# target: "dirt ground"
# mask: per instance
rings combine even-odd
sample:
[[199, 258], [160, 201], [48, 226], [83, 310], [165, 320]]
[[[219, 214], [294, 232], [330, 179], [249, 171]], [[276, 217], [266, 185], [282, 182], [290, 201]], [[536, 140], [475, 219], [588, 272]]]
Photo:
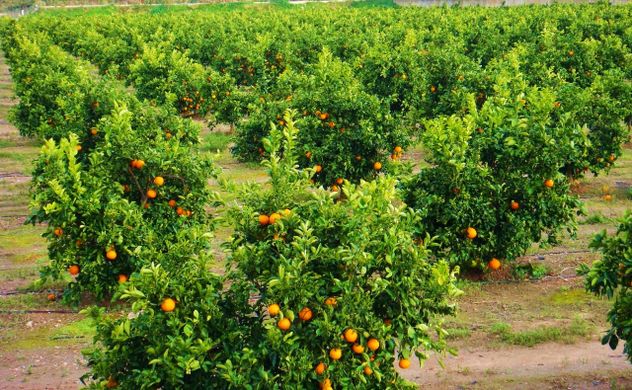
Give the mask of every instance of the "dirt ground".
[[[603, 229], [614, 231], [615, 219], [632, 207], [632, 202], [625, 194], [632, 182], [632, 145], [609, 175], [585, 179], [576, 187], [586, 205], [587, 215], [580, 218], [578, 239], [566, 238], [558, 247], [544, 249], [535, 247], [518, 264], [543, 267], [547, 274], [537, 280], [516, 280], [507, 269], [481, 281], [462, 281], [458, 315], [446, 321], [452, 347], [458, 348], [458, 355], [442, 357], [443, 368], [434, 355], [421, 367], [414, 362], [411, 368], [401, 372], [404, 377], [426, 389], [632, 389], [632, 365], [622, 356], [622, 345], [615, 352], [600, 344], [600, 337], [607, 328], [605, 318], [610, 302], [584, 293], [581, 278], [574, 276], [577, 265], [595, 260], [599, 256], [587, 250], [590, 237]], [[11, 82], [7, 67], [0, 58], [0, 96], [9, 96], [0, 100], [0, 389], [71, 389], [83, 387], [79, 378], [88, 370], [80, 350], [90, 347], [94, 330], [82, 316], [55, 302], [47, 301], [48, 292], [57, 292], [61, 285], [34, 286], [39, 267], [46, 262], [46, 243], [40, 236], [43, 227], [22, 225], [28, 212], [28, 191], [31, 162], [39, 148], [38, 142], [22, 138], [7, 120], [8, 108], [16, 102], [11, 97]], [[261, 169], [236, 162], [224, 151], [217, 164], [228, 167], [227, 173], [238, 181], [261, 176]], [[607, 203], [602, 197], [605, 192], [612, 193], [615, 200]]]

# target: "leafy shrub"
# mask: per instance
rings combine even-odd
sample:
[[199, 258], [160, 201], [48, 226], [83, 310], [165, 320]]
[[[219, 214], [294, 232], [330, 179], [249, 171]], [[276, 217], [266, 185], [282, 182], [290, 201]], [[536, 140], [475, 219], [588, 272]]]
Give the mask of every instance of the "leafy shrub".
[[602, 339], [602, 344], [608, 344], [612, 349], [616, 349], [621, 339], [625, 342], [624, 351], [632, 363], [632, 213], [628, 212], [619, 226], [615, 235], [608, 237], [605, 231], [595, 236], [590, 247], [598, 249], [603, 253], [602, 259], [594, 262], [591, 267], [582, 264], [577, 272], [586, 277], [586, 289], [597, 295], [605, 296], [609, 298], [616, 297], [612, 308], [608, 314], [608, 320], [611, 324], [611, 328]]

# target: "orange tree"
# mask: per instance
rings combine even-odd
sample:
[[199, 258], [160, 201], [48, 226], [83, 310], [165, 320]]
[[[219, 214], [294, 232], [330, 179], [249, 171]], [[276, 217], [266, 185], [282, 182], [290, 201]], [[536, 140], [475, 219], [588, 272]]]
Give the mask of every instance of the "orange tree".
[[232, 209], [228, 216], [235, 228], [230, 246], [231, 252], [228, 261], [232, 279], [241, 281], [241, 287], [257, 296], [252, 309], [256, 314], [251, 320], [252, 350], [222, 367], [235, 386], [256, 382], [268, 388], [279, 382], [289, 387], [304, 386], [311, 382], [345, 388], [379, 388], [405, 386], [394, 369], [394, 361], [405, 367], [411, 354], [416, 354], [423, 362], [429, 350], [444, 351], [446, 347], [438, 315], [451, 313], [453, 309], [447, 298], [458, 291], [452, 284], [454, 276], [444, 261], [430, 262], [428, 248], [415, 242], [412, 235], [417, 216], [398, 200], [394, 178], [381, 176], [375, 181], [354, 185], [347, 183], [339, 195], [320, 190], [310, 190], [308, 179], [315, 170], [297, 171], [296, 143], [302, 138], [288, 115], [282, 119], [288, 125], [282, 132], [273, 125], [270, 137], [263, 144], [270, 158], [263, 163], [270, 175], [270, 186], [247, 185], [242, 194], [240, 207]]
[[387, 171], [391, 155], [397, 158], [409, 143], [406, 133], [378, 98], [366, 92], [360, 82], [354, 76], [352, 67], [333, 57], [329, 50], [324, 50], [315, 64], [308, 66], [305, 72], [286, 70], [279, 78], [277, 85], [268, 93], [261, 91], [257, 107], [252, 110], [248, 118], [238, 126], [237, 143], [235, 151], [240, 157], [248, 159], [259, 158], [264, 152], [262, 141], [270, 132], [270, 122], [284, 126], [283, 114], [287, 108], [295, 109], [303, 116], [296, 121], [299, 128], [298, 142], [301, 146], [301, 156], [298, 161], [301, 167], [318, 167], [313, 179], [326, 186], [339, 185], [340, 179], [346, 179], [353, 182], [373, 177], [381, 171]]
[[148, 107], [133, 114], [137, 117], [132, 121], [132, 113], [122, 106], [101, 121], [95, 133], [85, 136], [98, 138], [90, 149], [83, 147], [79, 138], [73, 134], [57, 142], [50, 140], [46, 142], [35, 164], [32, 187], [33, 192], [31, 223], [46, 222], [51, 264], [43, 269], [43, 276], [57, 277], [69, 272], [74, 280], [65, 291], [66, 300], [75, 302], [85, 290], [99, 298], [109, 295], [121, 281], [126, 279], [150, 259], [154, 260], [171, 247], [185, 241], [195, 248], [204, 248], [206, 240], [193, 232], [209, 222], [204, 207], [211, 197], [205, 184], [213, 170], [211, 163], [193, 152], [191, 143], [186, 137], [196, 138], [197, 130], [188, 120], [176, 119], [169, 130], [173, 135], [166, 138], [158, 108]]
[[270, 173], [270, 182], [265, 185], [246, 185], [239, 191], [238, 206], [231, 208], [226, 219], [235, 229], [232, 238], [226, 245], [230, 251], [225, 275], [221, 278], [208, 272], [204, 255], [193, 256], [190, 251], [170, 251], [162, 266], [145, 267], [120, 288], [117, 296], [133, 303], [131, 316], [115, 318], [104, 316], [100, 310], [92, 310], [98, 324], [95, 348], [88, 352], [93, 386], [116, 385], [122, 388], [154, 387], [233, 388], [308, 388], [321, 383], [323, 388], [408, 388], [395, 371], [394, 362], [406, 369], [413, 353], [423, 360], [431, 350], [447, 350], [440, 316], [454, 312], [449, 298], [458, 293], [448, 264], [441, 261], [430, 262], [427, 247], [413, 242], [412, 231], [416, 216], [397, 199], [394, 178], [381, 177], [373, 182], [346, 186], [342, 197], [310, 188], [309, 179], [313, 172], [296, 169], [295, 143], [296, 131], [291, 117], [283, 117], [288, 126], [283, 132], [273, 127], [270, 139], [264, 142], [269, 158], [263, 163]]
[[551, 118], [557, 108], [555, 96], [551, 91], [528, 87], [517, 78], [510, 76], [513, 72], [499, 73], [494, 95], [478, 111], [471, 97], [469, 114], [461, 118], [453, 116], [427, 121], [422, 139], [429, 153], [427, 159], [430, 164], [404, 185], [405, 201], [421, 213], [420, 230], [438, 238], [442, 247], [453, 263], [471, 266], [482, 266], [494, 259], [511, 260], [521, 255], [534, 242], [555, 242], [557, 233], [566, 225], [573, 232], [574, 216], [579, 206], [579, 200], [570, 193], [568, 179], [559, 171], [569, 161], [585, 154], [585, 134], [567, 116], [558, 121]]
[[578, 273], [585, 276], [587, 290], [599, 296], [616, 297], [614, 304], [608, 315], [608, 319], [611, 324], [611, 328], [602, 339], [602, 344], [607, 344], [614, 350], [622, 339], [625, 343], [624, 351], [632, 363], [632, 212], [627, 212], [615, 235], [609, 237], [605, 231], [595, 236], [591, 246], [601, 251], [603, 255], [602, 259], [594, 262], [591, 267], [583, 265], [578, 269]]

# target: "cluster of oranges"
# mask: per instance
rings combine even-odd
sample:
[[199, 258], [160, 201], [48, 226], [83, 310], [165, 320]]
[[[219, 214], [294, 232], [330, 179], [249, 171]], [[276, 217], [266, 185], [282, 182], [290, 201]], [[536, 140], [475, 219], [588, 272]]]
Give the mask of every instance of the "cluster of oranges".
[[403, 148], [400, 146], [395, 146], [395, 147], [392, 154], [391, 155], [391, 159], [393, 160], [397, 160], [401, 158], [403, 154]]
[[[474, 240], [478, 235], [478, 233], [475, 228], [471, 227], [467, 227], [465, 230], [465, 234], [466, 238], [470, 240]], [[498, 259], [494, 258], [492, 258], [488, 263], [488, 268], [491, 270], [495, 271], [501, 268], [501, 263]], [[511, 208], [514, 210], [518, 209], [518, 203], [514, 201], [512, 201]], [[515, 209], [514, 206], [514, 202], [515, 204]]]
[[182, 98], [183, 103], [184, 102], [182, 110], [183, 113], [192, 113], [200, 109], [200, 104], [204, 102], [204, 98], [200, 96], [199, 97], [199, 92], [195, 92], [196, 97], [198, 100], [198, 102], [194, 104], [194, 100], [190, 97], [186, 96]]
[[[352, 328], [347, 328], [341, 333], [341, 338], [350, 345], [351, 351], [356, 355], [361, 355], [368, 351], [375, 354], [381, 346], [380, 342], [377, 338], [369, 337], [365, 345], [359, 342], [359, 336], [358, 331]], [[305, 306], [299, 311], [298, 318], [303, 322], [309, 322], [313, 317], [313, 312], [310, 307]], [[328, 355], [333, 362], [342, 359], [343, 351], [342, 347], [334, 347], [329, 350]], [[292, 324], [291, 320], [287, 317], [283, 317], [277, 321], [277, 327], [283, 331], [287, 331], [291, 328]], [[281, 307], [276, 302], [268, 306], [267, 311], [270, 317], [277, 317], [281, 312]], [[316, 364], [313, 371], [319, 376], [324, 375], [328, 367], [325, 363], [321, 361]], [[332, 383], [329, 378], [325, 378], [320, 384], [320, 389], [332, 389]], [[400, 368], [405, 369], [410, 367], [410, 360], [401, 357], [398, 364]], [[337, 305], [337, 301], [336, 297], [329, 297], [324, 301], [325, 305], [332, 307]], [[369, 376], [374, 373], [368, 362], [364, 366], [363, 371], [365, 375]], [[369, 361], [374, 361], [377, 355], [373, 355]]]
[[275, 224], [277, 221], [281, 220], [283, 216], [287, 217], [291, 215], [291, 210], [286, 208], [279, 213], [277, 212], [271, 213], [270, 215], [264, 214], [263, 213], [258, 216], [258, 220], [259, 224], [263, 227]]

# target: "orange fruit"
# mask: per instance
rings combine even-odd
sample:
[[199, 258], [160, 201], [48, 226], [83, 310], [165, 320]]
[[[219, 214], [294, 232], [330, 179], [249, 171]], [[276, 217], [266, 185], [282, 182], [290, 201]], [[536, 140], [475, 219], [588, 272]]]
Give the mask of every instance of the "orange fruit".
[[344, 179], [342, 178], [337, 178], [336, 180], [336, 184], [338, 185], [342, 185], [344, 183]]
[[517, 201], [513, 201], [513, 199], [510, 204], [510, 206], [511, 210], [515, 210], [514, 211], [519, 209], [519, 203]]
[[146, 194], [148, 198], [152, 199], [156, 198], [157, 194], [157, 193], [154, 189], [150, 189], [148, 190], [147, 190]]
[[163, 186], [165, 181], [164, 178], [160, 176], [156, 176], [153, 181], [157, 186]]
[[110, 248], [106, 253], [106, 257], [107, 259], [112, 261], [116, 259], [117, 257], [117, 253], [114, 248]]
[[320, 384], [320, 389], [323, 390], [331, 390], [333, 389], [331, 381], [327, 378], [322, 382]]
[[313, 154], [309, 151], [308, 150], [305, 154], [305, 155], [307, 159], [311, 159], [312, 155]]
[[374, 170], [378, 171], [382, 169], [382, 163], [378, 161], [379, 162], [375, 162], [373, 166]]
[[325, 300], [325, 304], [329, 306], [336, 306], [337, 304], [337, 299], [334, 297], [330, 297]]
[[172, 199], [170, 201], [169, 199], [168, 205], [172, 208], [174, 208], [176, 205], [176, 200]]
[[364, 347], [360, 344], [355, 343], [352, 347], [353, 352], [357, 354], [361, 354], [364, 353]]
[[106, 384], [106, 388], [111, 389], [118, 387], [118, 383], [114, 378], [110, 376]]
[[330, 358], [335, 361], [340, 359], [342, 356], [342, 350], [339, 348], [332, 348], [329, 353]]
[[568, 54], [570, 57], [574, 56], [574, 52], [573, 50], [569, 50], [568, 53]]
[[287, 208], [282, 211], [282, 214], [287, 217], [291, 215], [291, 210]]
[[559, 101], [555, 101], [557, 102], [554, 102], [554, 106], [555, 108], [559, 108], [561, 107], [561, 103]]
[[303, 321], [308, 321], [312, 319], [313, 315], [313, 313], [311, 309], [307, 307], [303, 307], [300, 311], [299, 314], [299, 318]]
[[77, 151], [81, 151], [82, 150], [82, 146], [80, 145], [76, 145], [76, 149]]
[[142, 169], [144, 167], [145, 163], [143, 160], [135, 160], [136, 162], [135, 161], [135, 165], [134, 167], [138, 169]]
[[280, 312], [280, 307], [278, 304], [274, 303], [275, 304], [271, 304], [268, 308], [268, 312], [270, 316], [277, 316]]
[[56, 295], [52, 293], [50, 293], [47, 295], [47, 299], [50, 301], [55, 301], [56, 299]]
[[403, 358], [399, 360], [399, 367], [403, 369], [405, 369], [409, 368], [411, 364], [410, 360], [406, 359], [407, 358]]
[[271, 224], [271, 225], [278, 221], [282, 218], [280, 214], [278, 213], [272, 213], [269, 218], [269, 224]]
[[331, 188], [331, 189], [333, 192], [337, 192], [339, 189], [340, 188], [336, 185], [332, 185]]
[[270, 219], [267, 215], [263, 214], [262, 214], [258, 216], [259, 224], [263, 226], [270, 224]]
[[345, 341], [349, 342], [350, 343], [354, 343], [356, 342], [358, 338], [358, 334], [357, 333], [354, 329], [350, 328], [349, 328], [345, 330], [343, 334]]
[[488, 266], [490, 269], [495, 271], [501, 268], [501, 263], [498, 259], [494, 258], [493, 257], [491, 261], [489, 261]]
[[176, 212], [177, 214], [181, 216], [185, 214], [186, 213], [184, 209], [181, 207], [177, 207]]
[[394, 152], [397, 154], [403, 153], [402, 152], [403, 150], [401, 146], [397, 146], [394, 148]]
[[97, 128], [92, 128], [90, 132], [92, 134], [90, 135], [96, 136], [98, 132]]
[[610, 202], [608, 201], [612, 201], [613, 197], [611, 194], [605, 194], [607, 195], [603, 195], [605, 196], [603, 197], [605, 201]]
[[374, 338], [370, 338], [367, 343], [367, 347], [372, 351], [376, 351], [380, 346], [380, 344], [378, 340]]
[[615, 161], [616, 157], [614, 154], [611, 154], [608, 159], [611, 162]]
[[373, 371], [369, 366], [365, 366], [363, 370], [365, 374], [365, 375], [369, 376], [372, 375]]
[[166, 298], [162, 301], [161, 305], [161, 309], [165, 312], [171, 312], [175, 309], [176, 305], [176, 301], [171, 298]]
[[335, 126], [335, 122], [331, 121], [328, 123], [328, 125], [330, 128], [334, 128]]
[[80, 271], [80, 267], [77, 265], [71, 265], [68, 269], [69, 273], [73, 276], [74, 276], [78, 275]]
[[469, 226], [466, 230], [466, 235], [468, 239], [473, 239], [477, 237], [477, 232], [474, 228], [470, 227]]
[[319, 364], [315, 366], [314, 371], [315, 371], [317, 375], [322, 375], [326, 369], [327, 368], [325, 364], [321, 362]]
[[436, 92], [436, 88], [433, 84], [430, 88], [430, 90], [433, 94], [434, 93]]
[[289, 319], [287, 318], [283, 318], [279, 320], [277, 324], [278, 328], [284, 331], [286, 331], [290, 329], [291, 325], [291, 323]]
[[548, 188], [552, 188], [554, 185], [554, 181], [551, 179], [547, 179], [546, 181], [545, 179], [544, 186]]
[[54, 229], [54, 235], [58, 237], [59, 237], [63, 235], [63, 229], [62, 229], [58, 227]]
[[317, 165], [314, 166], [314, 170], [316, 173], [320, 173], [322, 170], [322, 166], [317, 164]]
[[319, 115], [320, 119], [324, 121], [324, 120], [328, 119], [329, 115], [326, 113], [322, 113]]
[[124, 274], [119, 274], [118, 277], [118, 282], [121, 283], [126, 283], [128, 280], [128, 276]]
[[168, 141], [172, 136], [173, 135], [169, 132], [167, 132], [166, 131], [165, 136]]

